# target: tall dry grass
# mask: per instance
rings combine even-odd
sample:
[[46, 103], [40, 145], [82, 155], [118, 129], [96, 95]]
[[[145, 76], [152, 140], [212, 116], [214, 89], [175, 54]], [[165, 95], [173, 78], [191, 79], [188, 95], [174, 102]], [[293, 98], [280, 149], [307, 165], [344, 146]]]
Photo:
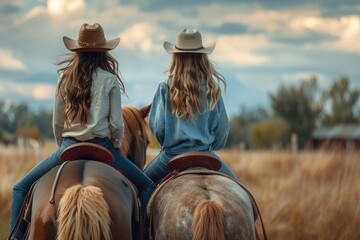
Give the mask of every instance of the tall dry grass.
[[287, 152], [241, 152], [233, 150], [220, 152], [219, 155], [229, 164], [241, 181], [253, 194], [260, 208], [265, 224], [269, 239], [289, 239], [298, 240], [302, 239], [313, 240], [325, 239], [330, 240], [360, 239], [360, 160], [360, 152], [351, 153], [323, 151], [315, 152], [305, 152], [294, 155]]
[[[348, 153], [319, 151], [321, 152], [305, 152], [294, 155], [287, 152], [241, 152], [237, 150], [225, 150], [218, 153], [236, 174], [241, 182], [252, 192], [260, 208], [265, 224], [269, 239], [304, 239], [315, 240], [360, 239], [360, 186], [360, 152]], [[0, 239], [6, 239], [8, 232], [12, 185], [36, 164], [36, 156], [34, 150], [30, 148], [22, 152], [13, 147], [8, 148], [0, 147]], [[40, 157], [43, 158], [55, 150], [56, 146], [52, 143], [47, 143], [43, 149]], [[157, 151], [149, 151], [148, 160], [152, 159]]]
[[6, 147], [0, 144], [0, 240], [7, 239], [9, 231], [9, 220], [11, 204], [11, 194], [13, 185], [22, 177], [33, 167], [37, 164], [37, 162], [44, 158], [55, 150], [56, 150], [56, 144], [53, 142], [45, 142], [40, 155], [37, 155], [37, 153], [33, 148], [27, 147], [29, 148], [20, 149], [14, 146], [10, 146]]

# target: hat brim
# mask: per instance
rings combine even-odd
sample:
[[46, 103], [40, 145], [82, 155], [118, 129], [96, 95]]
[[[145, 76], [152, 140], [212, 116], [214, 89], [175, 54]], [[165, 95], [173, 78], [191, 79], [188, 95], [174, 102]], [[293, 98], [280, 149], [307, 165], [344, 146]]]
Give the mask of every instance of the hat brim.
[[188, 50], [175, 48], [177, 47], [175, 45], [170, 43], [166, 41], [165, 41], [163, 45], [166, 52], [171, 54], [174, 53], [202, 53], [211, 54], [215, 48], [216, 44], [214, 43], [212, 43], [199, 49], [190, 49]]
[[107, 40], [105, 44], [101, 46], [96, 46], [90, 47], [86, 46], [82, 46], [78, 44], [77, 40], [73, 40], [65, 36], [64, 35], [63, 40], [65, 47], [71, 51], [78, 52], [97, 52], [108, 51], [113, 49], [116, 48], [120, 41], [120, 38], [113, 39], [111, 40]]

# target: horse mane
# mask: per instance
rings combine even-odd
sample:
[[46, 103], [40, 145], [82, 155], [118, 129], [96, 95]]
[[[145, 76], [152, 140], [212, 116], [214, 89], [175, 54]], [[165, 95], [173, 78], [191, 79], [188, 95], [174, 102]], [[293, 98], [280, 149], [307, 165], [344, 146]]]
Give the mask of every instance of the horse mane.
[[141, 115], [140, 111], [134, 107], [129, 105], [123, 105], [122, 108], [125, 128], [124, 131], [124, 138], [122, 142], [121, 151], [124, 156], [127, 156], [130, 150], [130, 144], [133, 136], [135, 137], [135, 141], [137, 142], [146, 140], [145, 138], [149, 139], [149, 128], [147, 123]]

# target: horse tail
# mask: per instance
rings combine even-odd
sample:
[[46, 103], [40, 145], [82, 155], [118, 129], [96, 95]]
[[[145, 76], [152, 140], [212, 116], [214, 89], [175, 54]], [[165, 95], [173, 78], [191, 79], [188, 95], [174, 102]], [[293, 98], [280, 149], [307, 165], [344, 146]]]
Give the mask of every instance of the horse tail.
[[103, 194], [100, 188], [93, 186], [89, 186], [83, 187], [79, 184], [67, 189], [59, 203], [58, 214], [58, 230], [57, 239], [62, 240], [69, 239], [86, 240], [90, 239], [95, 240], [105, 239], [103, 240], [111, 239], [111, 234], [110, 225], [111, 219], [109, 215], [109, 207], [103, 196]]
[[194, 212], [192, 226], [193, 237], [192, 240], [225, 240], [224, 221], [223, 212], [221, 204], [217, 201], [211, 200], [204, 200], [199, 203], [199, 205], [195, 208]]

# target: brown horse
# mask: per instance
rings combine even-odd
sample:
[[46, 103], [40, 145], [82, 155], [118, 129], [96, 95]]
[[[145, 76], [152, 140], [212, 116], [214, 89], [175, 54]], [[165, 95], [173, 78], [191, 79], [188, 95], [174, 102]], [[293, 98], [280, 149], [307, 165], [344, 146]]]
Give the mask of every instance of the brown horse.
[[[96, 161], [84, 160], [78, 160], [65, 163], [61, 169], [60, 175], [59, 166], [51, 170], [40, 179], [35, 186], [33, 193], [30, 228], [28, 232], [28, 239], [74, 239], [78, 240], [133, 239], [142, 239], [141, 227], [133, 225], [138, 224], [139, 214], [135, 214], [138, 201], [129, 181], [111, 166]], [[126, 130], [121, 151], [125, 155], [142, 169], [144, 165], [148, 141], [147, 130], [147, 125], [144, 119], [149, 113], [150, 105], [139, 110], [133, 107], [125, 106], [123, 110], [124, 119]], [[58, 182], [53, 193], [54, 181]], [[53, 194], [53, 205], [49, 202]], [[57, 175], [61, 176], [56, 181]]]
[[156, 240], [163, 240], [167, 239], [176, 240], [188, 239], [199, 240], [251, 240], [256, 239], [257, 233], [256, 233], [254, 217], [255, 213], [253, 209], [251, 197], [247, 191], [235, 181], [221, 174], [201, 168], [195, 168], [182, 172], [174, 178], [165, 181], [154, 193], [148, 210], [151, 218], [151, 225], [152, 237]]

